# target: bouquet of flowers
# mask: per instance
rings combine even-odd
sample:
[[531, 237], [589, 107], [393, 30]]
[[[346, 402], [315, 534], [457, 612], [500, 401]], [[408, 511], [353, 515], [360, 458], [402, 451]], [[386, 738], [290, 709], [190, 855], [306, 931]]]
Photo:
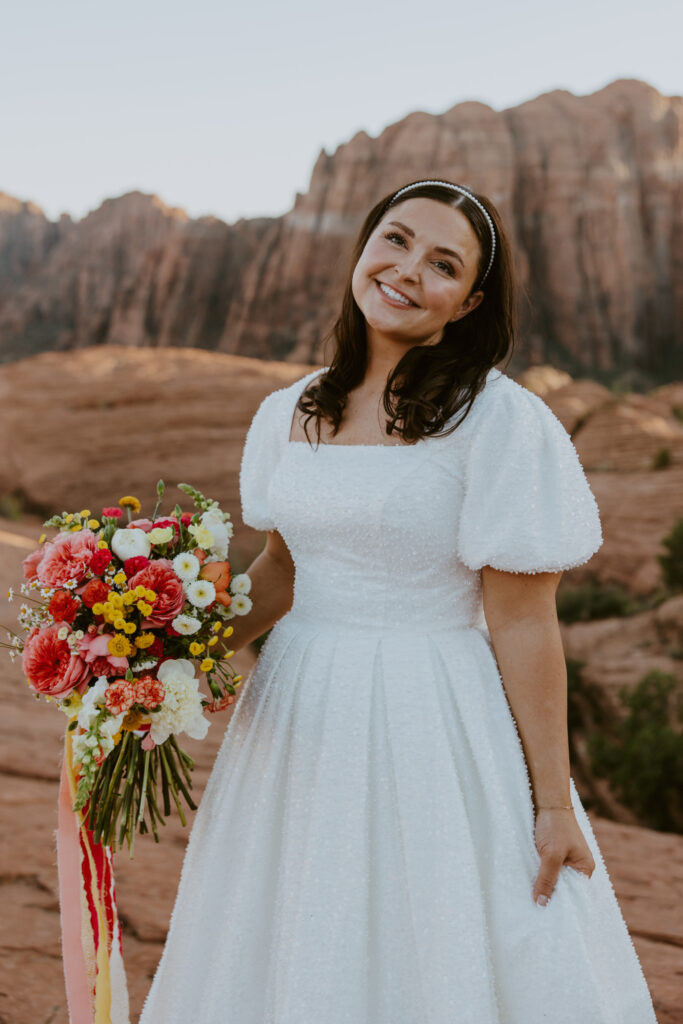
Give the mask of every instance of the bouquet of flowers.
[[[210, 723], [203, 711], [215, 712], [234, 702], [241, 676], [235, 674], [229, 661], [234, 652], [221, 643], [232, 635], [231, 617], [249, 613], [251, 581], [246, 573], [232, 575], [227, 551], [232, 533], [230, 515], [187, 483], [177, 487], [194, 501], [195, 512], [183, 512], [178, 504], [169, 516], [158, 515], [166, 486], [158, 481], [156, 506], [150, 518], [138, 518], [142, 505], [134, 496], [121, 497], [117, 507], [103, 508], [101, 516], [92, 517], [89, 509], [52, 516], [43, 526], [59, 530], [50, 541], [42, 534], [38, 548], [24, 560], [23, 600], [18, 618], [22, 633], [8, 631], [10, 658], [20, 657], [29, 687], [68, 715], [69, 751], [75, 786], [73, 810], [81, 813], [95, 843], [115, 848], [126, 840], [132, 858], [136, 831], [153, 834], [156, 841], [174, 802], [184, 825], [183, 802], [195, 809], [190, 793], [193, 761], [178, 745], [177, 734], [203, 739]], [[204, 675], [210, 695], [201, 695], [198, 673]]]

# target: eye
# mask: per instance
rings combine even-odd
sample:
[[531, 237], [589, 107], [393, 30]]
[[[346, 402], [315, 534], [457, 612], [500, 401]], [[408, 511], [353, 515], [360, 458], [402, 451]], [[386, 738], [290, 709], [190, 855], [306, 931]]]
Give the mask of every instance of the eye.
[[399, 232], [391, 231], [384, 234], [384, 236], [387, 240], [398, 239], [401, 243], [405, 244], [405, 240]]
[[452, 276], [455, 276], [455, 270], [453, 266], [448, 262], [443, 260], [435, 261], [435, 265], [445, 268], [446, 272]]

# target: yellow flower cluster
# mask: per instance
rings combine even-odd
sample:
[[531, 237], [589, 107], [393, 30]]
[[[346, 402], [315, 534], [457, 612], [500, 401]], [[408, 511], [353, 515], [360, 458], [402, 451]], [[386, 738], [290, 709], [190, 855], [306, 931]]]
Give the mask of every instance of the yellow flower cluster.
[[[126, 620], [134, 605], [144, 617], [150, 615], [153, 609], [153, 603], [157, 598], [156, 592], [141, 585], [132, 590], [121, 593], [112, 590], [105, 602], [97, 602], [92, 606], [92, 610], [95, 615], [101, 615], [107, 623], [112, 624], [115, 629], [128, 635], [134, 634], [138, 628], [135, 622]], [[125, 573], [120, 572], [114, 578], [114, 582], [120, 584], [126, 581]], [[151, 633], [144, 636], [151, 636], [151, 640], [139, 646], [150, 646], [154, 639]]]
[[135, 515], [141, 511], [141, 503], [135, 496], [123, 496], [118, 503], [122, 508], [130, 508]]

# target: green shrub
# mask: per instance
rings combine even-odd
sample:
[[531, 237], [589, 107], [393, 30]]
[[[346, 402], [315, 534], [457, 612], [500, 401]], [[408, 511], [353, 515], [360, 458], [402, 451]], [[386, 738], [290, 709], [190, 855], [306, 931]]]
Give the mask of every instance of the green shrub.
[[567, 623], [605, 618], [615, 616], [626, 616], [639, 610], [636, 602], [623, 587], [617, 584], [601, 584], [596, 581], [591, 581], [580, 585], [559, 587], [556, 598], [558, 618]]
[[669, 467], [672, 462], [672, 457], [670, 449], [667, 446], [659, 449], [653, 457], [652, 462], [652, 468], [657, 470]]
[[671, 531], [661, 542], [662, 546], [667, 549], [667, 554], [657, 556], [660, 563], [665, 584], [673, 591], [683, 590], [683, 517], [678, 517]]
[[626, 714], [607, 729], [604, 724], [600, 732], [592, 732], [586, 737], [592, 772], [599, 777], [606, 778], [616, 797], [633, 811], [645, 825], [659, 830], [683, 832], [683, 688], [672, 675], [655, 670], [650, 672], [633, 688], [621, 687], [620, 698]]

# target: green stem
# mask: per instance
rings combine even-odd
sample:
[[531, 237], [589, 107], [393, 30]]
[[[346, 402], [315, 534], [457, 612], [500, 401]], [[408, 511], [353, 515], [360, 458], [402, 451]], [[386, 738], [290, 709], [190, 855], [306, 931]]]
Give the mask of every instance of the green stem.
[[150, 755], [150, 751], [146, 749], [144, 756], [144, 767], [142, 780], [140, 806], [137, 821], [139, 823], [143, 820], [145, 807], [147, 796], [147, 791], [149, 771]]
[[182, 825], [186, 827], [186, 819], [180, 802], [178, 796], [175, 783], [169, 763], [167, 759], [167, 754], [164, 749], [164, 745], [160, 745], [159, 748], [160, 757], [163, 768], [169, 787], [177, 808]]

